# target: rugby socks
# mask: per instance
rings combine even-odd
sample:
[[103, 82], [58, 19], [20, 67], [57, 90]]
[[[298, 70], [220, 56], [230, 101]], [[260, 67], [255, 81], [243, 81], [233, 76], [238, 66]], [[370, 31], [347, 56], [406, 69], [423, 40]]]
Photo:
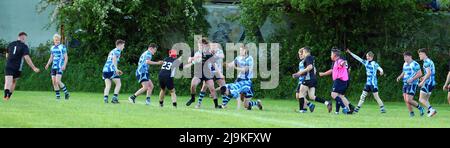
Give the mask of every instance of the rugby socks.
[[60, 90], [55, 90], [57, 100], [58, 99], [60, 99]]
[[108, 95], [105, 95], [104, 97], [104, 101], [108, 101]]
[[113, 96], [113, 100], [118, 100], [118, 94], [114, 94]]
[[218, 106], [218, 98], [214, 98], [213, 100], [215, 108], [218, 108], [219, 104]]
[[160, 107], [163, 107], [164, 101], [159, 101], [160, 105]]
[[[135, 100], [137, 96], [133, 94], [133, 95], [129, 97], [134, 100], [134, 98]], [[147, 98], [149, 98], [148, 96]]]
[[249, 104], [249, 108], [250, 108], [257, 105], [259, 103], [256, 101], [250, 101]]
[[194, 102], [195, 100], [196, 94], [191, 94], [191, 100], [190, 101]]
[[225, 106], [227, 105], [230, 99], [226, 96], [222, 96], [222, 105]]
[[310, 102], [308, 102], [307, 105], [308, 107], [312, 107], [314, 104]]
[[299, 98], [299, 110], [301, 110], [299, 111], [304, 110], [304, 105], [305, 101], [304, 98]]
[[62, 89], [65, 95], [68, 95], [69, 94], [66, 86], [65, 86], [63, 87], [62, 88]]
[[320, 103], [325, 104], [325, 100], [321, 98], [317, 97], [316, 96], [315, 101]]
[[4, 98], [7, 98], [9, 96], [10, 90], [9, 89], [5, 89], [4, 92]]
[[173, 102], [172, 104], [176, 109], [177, 105], [177, 102]]
[[200, 92], [198, 100], [198, 104], [201, 104], [204, 97], [205, 97], [206, 93], [207, 92]]

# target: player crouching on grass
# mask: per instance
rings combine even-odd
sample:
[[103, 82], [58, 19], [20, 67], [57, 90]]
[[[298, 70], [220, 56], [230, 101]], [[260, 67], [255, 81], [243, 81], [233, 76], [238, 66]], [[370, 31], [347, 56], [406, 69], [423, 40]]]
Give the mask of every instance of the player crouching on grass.
[[65, 71], [67, 66], [68, 60], [67, 48], [62, 44], [61, 43], [61, 37], [58, 33], [53, 36], [54, 45], [50, 48], [50, 51], [51, 55], [45, 67], [46, 71], [49, 67], [51, 63], [52, 64], [51, 69], [51, 77], [54, 90], [56, 94], [56, 99], [59, 100], [60, 98], [60, 89], [62, 89], [63, 90], [65, 95], [65, 99], [68, 100], [70, 96], [66, 86], [61, 80], [62, 78], [63, 71]]
[[412, 106], [416, 107], [420, 111], [420, 115], [423, 116], [424, 114], [424, 109], [415, 100], [413, 100], [419, 81], [418, 79], [422, 76], [422, 73], [420, 69], [420, 65], [415, 61], [412, 59], [412, 55], [411, 52], [404, 52], [403, 54], [405, 63], [403, 65], [403, 69], [401, 74], [397, 78], [397, 82], [399, 82], [402, 78], [403, 86], [402, 90], [403, 92], [403, 97], [407, 107], [410, 113], [410, 117], [414, 117], [414, 110], [413, 112]]
[[[254, 96], [253, 92], [251, 88], [253, 83], [249, 80], [245, 80], [237, 82], [228, 84], [224, 86], [220, 87], [220, 92], [222, 95], [222, 97], [227, 99], [228, 100], [232, 99], [233, 98], [238, 100], [237, 107], [238, 111], [240, 109], [242, 100], [237, 99], [241, 97], [242, 94], [245, 98], [243, 101], [244, 103], [244, 108], [246, 108], [249, 110], [251, 110], [253, 106], [258, 106], [258, 107], [261, 111], [263, 108], [261, 100], [258, 99], [257, 101], [252, 101], [253, 96]], [[228, 101], [223, 103], [222, 108], [225, 108], [228, 102]]]
[[111, 103], [115, 104], [119, 103], [118, 99], [118, 95], [121, 87], [121, 83], [120, 76], [121, 75], [123, 74], [121, 70], [118, 69], [118, 61], [119, 63], [121, 53], [124, 49], [125, 45], [125, 41], [120, 39], [115, 42], [116, 48], [110, 51], [108, 55], [107, 60], [103, 68], [103, 78], [105, 82], [104, 97], [104, 102], [108, 104], [108, 97], [111, 86], [112, 80], [115, 84], [114, 95], [112, 99]]
[[308, 95], [310, 100], [313, 100], [317, 102], [325, 104], [327, 107], [328, 112], [332, 112], [332, 106], [331, 102], [327, 101], [324, 99], [320, 98], [315, 95], [315, 88], [317, 84], [316, 71], [314, 63], [314, 58], [311, 54], [311, 49], [308, 47], [304, 47], [299, 50], [299, 57], [304, 60], [302, 60], [299, 64], [299, 71], [293, 75], [294, 78], [299, 77], [303, 77], [301, 83], [299, 84], [298, 93], [300, 108], [300, 113], [305, 113], [306, 110], [302, 110], [303, 105], [306, 103], [310, 110], [310, 113], [314, 111], [315, 106], [314, 104], [310, 102], [305, 102], [307, 93]]
[[374, 97], [378, 104], [380, 108], [380, 112], [382, 113], [386, 113], [383, 102], [382, 101], [379, 96], [378, 92], [378, 88], [377, 71], [380, 71], [380, 75], [383, 75], [383, 69], [379, 66], [377, 62], [373, 61], [374, 57], [374, 53], [370, 51], [366, 54], [366, 60], [364, 60], [355, 54], [353, 53], [348, 49], [345, 51], [348, 53], [354, 58], [360, 62], [365, 66], [367, 79], [366, 78], [366, 83], [362, 93], [357, 107], [355, 110], [355, 113], [359, 111], [367, 96], [369, 92], [372, 92]]
[[160, 65], [164, 62], [160, 61], [156, 62], [152, 61], [152, 59], [153, 55], [157, 52], [157, 48], [156, 44], [151, 43], [148, 47], [146, 51], [142, 53], [139, 59], [137, 71], [136, 69], [136, 76], [138, 80], [138, 82], [143, 86], [131, 96], [127, 99], [134, 104], [137, 97], [138, 96], [145, 92], [146, 92], [146, 102], [145, 100], [146, 105], [150, 105], [152, 92], [154, 86], [150, 78], [149, 71], [149, 65]]
[[182, 64], [180, 59], [176, 59], [177, 57], [177, 52], [175, 49], [171, 49], [170, 51], [169, 49], [169, 57], [165, 58], [161, 67], [161, 69], [158, 77], [161, 90], [160, 89], [159, 99], [160, 107], [163, 107], [165, 94], [167, 89], [170, 91], [172, 102], [173, 107], [177, 108], [177, 98], [173, 80], [176, 70], [177, 67], [181, 69], [183, 68], [183, 64]]

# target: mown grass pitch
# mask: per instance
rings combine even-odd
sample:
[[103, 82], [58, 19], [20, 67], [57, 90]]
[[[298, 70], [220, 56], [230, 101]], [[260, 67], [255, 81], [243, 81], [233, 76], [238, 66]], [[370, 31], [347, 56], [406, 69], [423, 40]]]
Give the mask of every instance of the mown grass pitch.
[[137, 104], [131, 104], [126, 100], [129, 94], [122, 94], [119, 96], [121, 103], [117, 105], [111, 104], [104, 104], [100, 93], [71, 93], [72, 97], [69, 101], [61, 100], [56, 102], [53, 92], [38, 92], [18, 91], [13, 94], [12, 100], [7, 102], [3, 101], [0, 102], [0, 127], [151, 127], [188, 128], [192, 127], [199, 128], [217, 127], [222, 128], [249, 128], [316, 127], [450, 127], [450, 113], [448, 105], [435, 105], [434, 107], [438, 110], [438, 114], [434, 118], [420, 117], [416, 109], [416, 117], [410, 118], [404, 103], [396, 102], [386, 102], [385, 105], [387, 110], [387, 114], [380, 114], [377, 105], [373, 102], [366, 102], [359, 114], [349, 115], [327, 113], [325, 106], [316, 103], [316, 112], [301, 114], [294, 112], [298, 104], [295, 100], [263, 99], [264, 111], [260, 111], [255, 108], [251, 111], [245, 110], [236, 110], [236, 101], [232, 100], [229, 105], [229, 109], [221, 110], [213, 109], [212, 100], [208, 98], [204, 99], [202, 109], [195, 109], [193, 105], [189, 107], [184, 106], [188, 97], [179, 97], [177, 110], [173, 108], [169, 97], [167, 95], [164, 108], [159, 107], [157, 96], [153, 96], [151, 106], [144, 105], [144, 96], [138, 97]]

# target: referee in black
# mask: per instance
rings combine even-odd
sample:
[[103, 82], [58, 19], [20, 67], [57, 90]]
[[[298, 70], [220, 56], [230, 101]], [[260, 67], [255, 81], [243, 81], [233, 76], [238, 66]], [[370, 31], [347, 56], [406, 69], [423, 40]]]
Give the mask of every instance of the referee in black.
[[15, 88], [17, 80], [18, 80], [21, 74], [24, 58], [27, 63], [33, 70], [33, 71], [37, 73], [41, 71], [40, 70], [34, 66], [34, 65], [29, 55], [29, 49], [27, 45], [25, 43], [27, 36], [28, 35], [24, 32], [20, 32], [18, 36], [18, 40], [16, 41], [11, 42], [8, 46], [6, 54], [6, 58], [7, 60], [5, 68], [5, 77], [4, 96], [4, 100], [7, 101], [9, 100]]

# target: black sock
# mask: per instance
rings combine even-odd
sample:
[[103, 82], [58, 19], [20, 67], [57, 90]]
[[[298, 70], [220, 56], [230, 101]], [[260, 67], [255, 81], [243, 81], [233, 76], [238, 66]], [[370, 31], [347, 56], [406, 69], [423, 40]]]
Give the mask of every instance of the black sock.
[[114, 94], [113, 96], [117, 98], [118, 96], [118, 94]]
[[219, 106], [218, 105], [218, 100], [219, 99], [215, 98], [213, 100], [215, 107]]
[[174, 107], [177, 107], [177, 102], [174, 102], [172, 103]]
[[340, 106], [341, 106], [339, 101], [336, 100], [335, 108], [337, 113], [340, 111]]
[[162, 106], [164, 102], [165, 101], [159, 101], [160, 105]]
[[300, 110], [304, 110], [304, 102], [305, 104], [304, 98], [299, 98], [299, 108]]
[[10, 90], [9, 89], [5, 89], [4, 92], [4, 96], [5, 98], [9, 96]]
[[132, 99], [136, 99], [137, 96], [133, 95], [131, 97]]
[[191, 94], [191, 100], [194, 101], [195, 101], [195, 98], [196, 94]]
[[315, 101], [321, 103], [325, 103], [325, 100], [321, 98], [317, 97], [316, 96]]

